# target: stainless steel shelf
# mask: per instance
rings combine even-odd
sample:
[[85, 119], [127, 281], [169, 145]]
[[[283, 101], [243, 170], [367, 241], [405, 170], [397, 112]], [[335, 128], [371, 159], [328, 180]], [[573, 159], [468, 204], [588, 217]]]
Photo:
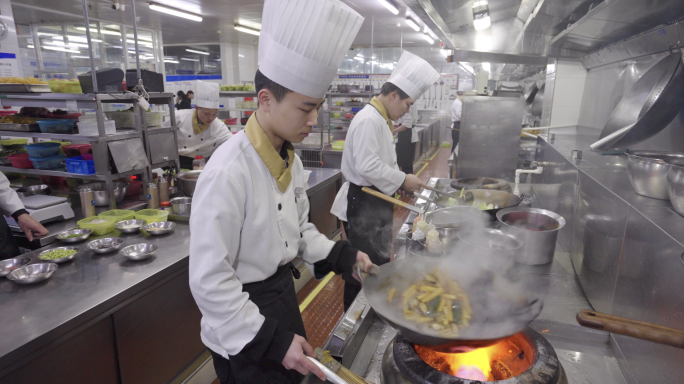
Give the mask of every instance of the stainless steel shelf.
[[255, 109], [246, 109], [228, 108], [222, 108], [219, 110], [226, 111], [231, 111], [248, 112], [254, 112], [257, 110]]
[[372, 93], [365, 92], [353, 93], [344, 93], [330, 92], [326, 94], [326, 96], [335, 97], [359, 97], [368, 98], [379, 95], [380, 93], [376, 91]]
[[59, 134], [36, 132], [1, 131], [0, 132], [0, 136], [19, 137], [27, 137], [49, 139], [54, 139], [76, 141], [94, 142], [109, 141], [114, 141], [140, 137], [140, 133], [136, 131], [118, 133], [114, 135], [109, 135], [104, 138], [95, 137], [76, 134]]
[[235, 97], [256, 97], [257, 95], [258, 94], [254, 91], [222, 91], [219, 93], [220, 97], [228, 97], [230, 98]]
[[[71, 108], [75, 102], [77, 109], [97, 109], [97, 100], [106, 103], [132, 103], [137, 97], [130, 93], [110, 94], [76, 94], [54, 93], [7, 93], [5, 94], [0, 94], [0, 104], [4, 106], [14, 106], [55, 108], [67, 109], [67, 102]], [[175, 96], [170, 93], [149, 93], [151, 104], [166, 104]]]
[[[56, 177], [75, 178], [87, 180], [95, 180], [102, 181], [106, 180], [106, 176], [97, 174], [87, 175], [66, 172], [64, 171], [45, 170], [33, 169], [23, 169], [6, 166], [0, 166], [0, 172], [16, 173], [34, 175], [51, 176]], [[132, 171], [116, 174], [112, 174], [112, 178], [116, 179], [144, 172], [146, 169], [137, 169]]]
[[321, 145], [319, 144], [305, 144], [297, 143], [299, 144], [294, 144], [295, 149], [313, 150], [317, 150], [320, 151], [321, 149]]

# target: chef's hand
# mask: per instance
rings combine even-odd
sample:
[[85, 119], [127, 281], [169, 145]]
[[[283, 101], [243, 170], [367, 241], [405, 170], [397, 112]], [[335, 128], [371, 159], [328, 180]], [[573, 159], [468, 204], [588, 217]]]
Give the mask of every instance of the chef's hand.
[[[361, 263], [363, 264], [363, 271], [365, 272], [369, 272], [370, 268], [374, 265], [367, 254], [363, 252], [359, 251], [357, 253], [356, 260], [356, 264], [354, 265]], [[361, 282], [361, 281], [355, 270], [352, 276], [358, 281]]]
[[412, 174], [407, 174], [405, 178], [405, 180], [401, 187], [402, 188], [410, 192], [417, 192], [422, 188], [427, 186], [423, 183], [421, 179], [416, 176]]
[[281, 364], [287, 369], [292, 369], [296, 370], [303, 375], [307, 375], [310, 372], [314, 373], [320, 380], [324, 382], [326, 381], [326, 377], [322, 370], [307, 358], [306, 355], [308, 355], [315, 358], [315, 354], [313, 349], [305, 338], [295, 334], [292, 342]]
[[24, 213], [18, 217], [17, 221], [20, 228], [25, 234], [30, 242], [34, 240], [33, 231], [39, 236], [43, 236], [48, 235], [49, 231], [37, 221], [28, 214]]

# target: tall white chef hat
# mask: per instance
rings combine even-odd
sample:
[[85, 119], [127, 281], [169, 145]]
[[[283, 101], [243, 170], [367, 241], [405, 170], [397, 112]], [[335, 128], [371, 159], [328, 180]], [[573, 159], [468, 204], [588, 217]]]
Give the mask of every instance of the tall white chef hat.
[[220, 87], [218, 84], [209, 82], [197, 81], [196, 91], [194, 91], [195, 97], [194, 102], [196, 106], [203, 108], [218, 109], [219, 107], [219, 97]]
[[337, 0], [265, 0], [259, 44], [259, 70], [271, 80], [293, 91], [310, 97], [319, 98], [324, 96], [340, 66], [363, 22], [364, 18], [348, 6]]
[[425, 60], [405, 50], [401, 56], [397, 64], [388, 81], [397, 86], [411, 98], [416, 100], [434, 84], [440, 77], [439, 73]]

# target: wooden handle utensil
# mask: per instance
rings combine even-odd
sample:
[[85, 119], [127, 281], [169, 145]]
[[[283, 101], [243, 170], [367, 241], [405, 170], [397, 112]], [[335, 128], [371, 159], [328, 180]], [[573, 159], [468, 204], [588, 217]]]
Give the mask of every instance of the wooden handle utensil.
[[679, 348], [684, 348], [684, 331], [677, 329], [665, 327], [653, 324], [624, 318], [587, 310], [583, 310], [577, 314], [576, 318], [579, 324], [585, 327], [612, 332], [618, 334], [667, 345]]
[[425, 212], [424, 210], [412, 205], [379, 192], [367, 187], [362, 187], [362, 191], [369, 194], [386, 201], [396, 205], [410, 210], [416, 212], [420, 214], [424, 214]]

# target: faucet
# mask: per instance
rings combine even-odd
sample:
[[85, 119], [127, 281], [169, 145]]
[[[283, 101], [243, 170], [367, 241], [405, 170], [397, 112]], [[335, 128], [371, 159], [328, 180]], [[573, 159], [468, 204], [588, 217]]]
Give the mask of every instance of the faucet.
[[520, 195], [519, 185], [520, 181], [520, 175], [523, 174], [542, 174], [544, 167], [539, 165], [539, 163], [536, 163], [537, 165], [536, 169], [516, 169], [515, 174], [515, 184], [513, 193], [516, 195]]

